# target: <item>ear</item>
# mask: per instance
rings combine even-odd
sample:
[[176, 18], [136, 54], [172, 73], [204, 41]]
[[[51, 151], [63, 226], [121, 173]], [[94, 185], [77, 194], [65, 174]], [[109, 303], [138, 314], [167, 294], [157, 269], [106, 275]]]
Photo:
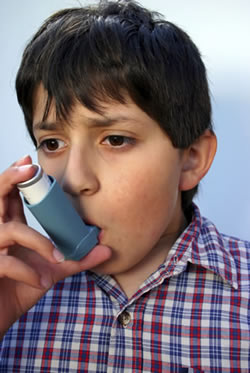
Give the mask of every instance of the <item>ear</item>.
[[189, 190], [195, 187], [206, 174], [208, 171], [213, 161], [216, 152], [217, 146], [217, 140], [215, 135], [210, 130], [206, 130], [190, 147], [184, 150], [183, 159], [183, 166], [179, 186], [179, 190], [182, 191]]

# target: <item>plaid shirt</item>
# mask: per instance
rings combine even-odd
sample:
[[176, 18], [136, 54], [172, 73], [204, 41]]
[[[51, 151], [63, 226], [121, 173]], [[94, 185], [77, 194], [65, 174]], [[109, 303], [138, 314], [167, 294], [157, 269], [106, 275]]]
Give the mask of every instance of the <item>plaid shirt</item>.
[[250, 373], [249, 304], [250, 244], [218, 233], [214, 225], [200, 215], [198, 208], [194, 205], [194, 212], [192, 221], [173, 246], [164, 263], [146, 280], [129, 300], [111, 276], [99, 276], [90, 272], [82, 272], [56, 284], [42, 299], [9, 330], [2, 342], [0, 357], [0, 372], [23, 372], [27, 373], [42, 372], [110, 372], [114, 373], [129, 372], [241, 372]]

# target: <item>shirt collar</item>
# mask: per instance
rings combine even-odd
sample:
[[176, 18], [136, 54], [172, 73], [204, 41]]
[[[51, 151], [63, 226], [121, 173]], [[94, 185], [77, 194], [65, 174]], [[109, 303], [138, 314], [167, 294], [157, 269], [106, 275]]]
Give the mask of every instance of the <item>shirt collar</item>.
[[[236, 289], [238, 288], [236, 267], [233, 256], [225, 247], [223, 240], [223, 236], [219, 233], [213, 223], [201, 216], [199, 209], [193, 202], [192, 208], [193, 212], [192, 219], [190, 223], [177, 240], [170, 250], [164, 263], [152, 274], [148, 278], [141, 286], [137, 293], [131, 298], [131, 302], [149, 290], [160, 285], [167, 277], [176, 276], [186, 269], [188, 262], [205, 268], [221, 277], [226, 282]], [[114, 299], [120, 308], [126, 305], [128, 300], [113, 278], [107, 275], [98, 275], [88, 271], [86, 272], [95, 279], [96, 283]]]
[[192, 208], [193, 210], [192, 220], [189, 225], [177, 240], [171, 249], [164, 264], [165, 269], [167, 267], [172, 264], [173, 270], [172, 268], [173, 275], [180, 273], [184, 270], [183, 266], [189, 262], [203, 267], [218, 275], [236, 289], [238, 288], [237, 277], [237, 271], [235, 262], [233, 257], [229, 250], [225, 247], [223, 235], [220, 234], [214, 225], [207, 219], [201, 216], [199, 209], [193, 202]]

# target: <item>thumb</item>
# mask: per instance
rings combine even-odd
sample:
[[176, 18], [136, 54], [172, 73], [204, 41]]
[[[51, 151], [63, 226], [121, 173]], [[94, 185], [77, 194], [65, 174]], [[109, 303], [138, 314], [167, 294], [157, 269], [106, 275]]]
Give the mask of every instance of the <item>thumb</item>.
[[101, 245], [97, 245], [82, 259], [78, 261], [66, 260], [60, 263], [56, 264], [51, 264], [53, 267], [53, 282], [55, 283], [67, 277], [72, 275], [83, 271], [92, 269], [107, 260], [111, 257], [112, 253], [111, 249], [107, 246]]
[[84, 270], [91, 269], [102, 263], [110, 258], [112, 253], [111, 254], [111, 249], [107, 246], [101, 245], [97, 245], [82, 259], [79, 262], [80, 267], [81, 265], [81, 270]]

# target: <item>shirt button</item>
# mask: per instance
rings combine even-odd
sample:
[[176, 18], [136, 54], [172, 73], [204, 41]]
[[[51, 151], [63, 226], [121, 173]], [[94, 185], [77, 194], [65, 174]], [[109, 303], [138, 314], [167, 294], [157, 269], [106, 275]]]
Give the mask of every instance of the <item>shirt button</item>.
[[118, 316], [118, 320], [123, 327], [128, 327], [126, 326], [130, 323], [131, 319], [131, 316], [129, 312], [125, 311], [123, 312]]

